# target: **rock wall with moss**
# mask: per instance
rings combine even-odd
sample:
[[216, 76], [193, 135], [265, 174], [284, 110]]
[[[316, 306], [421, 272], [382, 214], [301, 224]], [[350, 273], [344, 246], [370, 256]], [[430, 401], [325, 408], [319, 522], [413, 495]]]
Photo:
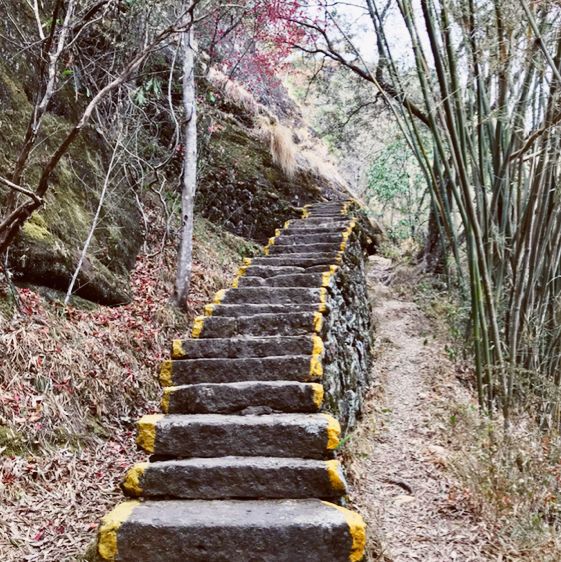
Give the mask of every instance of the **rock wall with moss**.
[[374, 252], [379, 242], [377, 233], [372, 230], [370, 223], [362, 216], [359, 220], [345, 251], [343, 261], [338, 269], [334, 284], [330, 288], [328, 303], [328, 312], [325, 316], [322, 336], [325, 350], [323, 383], [325, 390], [325, 408], [340, 420], [343, 429], [347, 432], [353, 427], [360, 416], [363, 408], [364, 395], [371, 383], [372, 351], [374, 334], [373, 317], [367, 288], [366, 271], [366, 264], [369, 254]]
[[[47, 194], [44, 205], [24, 226], [9, 254], [9, 264], [16, 282], [34, 284], [65, 291], [77, 265], [81, 251], [88, 235], [101, 193], [107, 161], [106, 145], [94, 130], [87, 130], [74, 144], [53, 174], [53, 186]], [[107, 304], [119, 304], [128, 302], [130, 298], [128, 275], [135, 261], [142, 239], [142, 229], [140, 215], [131, 190], [116, 183], [107, 193], [98, 226], [78, 280], [77, 293], [84, 298]], [[32, 107], [25, 81], [20, 81], [17, 75], [0, 63], [0, 129], [4, 132], [0, 137], [0, 174], [9, 176], [23, 139]], [[25, 183], [31, 186], [35, 184], [47, 159], [72, 124], [63, 116], [50, 113], [44, 119], [43, 138], [32, 156], [32, 163], [25, 177]], [[6, 205], [7, 191], [0, 191], [0, 205]]]
[[[226, 231], [263, 244], [282, 222], [299, 214], [298, 208], [315, 201], [349, 197], [325, 178], [320, 178], [310, 171], [300, 169], [290, 178], [274, 162], [268, 141], [263, 140], [257, 116], [213, 90], [206, 79], [199, 79], [201, 160], [196, 207], [198, 213]], [[42, 286], [66, 292], [77, 265], [98, 204], [110, 155], [101, 136], [92, 126], [81, 135], [56, 169], [44, 205], [25, 225], [9, 254], [9, 263], [15, 283]], [[138, 203], [147, 193], [146, 187], [115, 178], [106, 196], [101, 216], [75, 288], [78, 296], [103, 304], [118, 305], [130, 301], [129, 273], [134, 264], [145, 234]], [[32, 65], [11, 65], [0, 63], [0, 174], [9, 177], [24, 137], [36, 93]], [[46, 162], [79, 114], [84, 96], [69, 89], [57, 94], [44, 121], [41, 137], [24, 180], [24, 185], [35, 185]], [[177, 212], [181, 167], [180, 159], [174, 159], [163, 172], [166, 178], [169, 207]], [[166, 138], [151, 138], [146, 150], [163, 154], [169, 149], [169, 134]], [[8, 62], [13, 54], [8, 43], [0, 38], [0, 52]], [[0, 187], [0, 206], [5, 206], [8, 192]]]

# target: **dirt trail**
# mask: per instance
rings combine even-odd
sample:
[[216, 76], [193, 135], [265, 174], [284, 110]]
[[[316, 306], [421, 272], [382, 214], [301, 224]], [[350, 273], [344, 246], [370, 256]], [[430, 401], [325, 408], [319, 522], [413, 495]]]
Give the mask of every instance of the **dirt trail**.
[[390, 272], [390, 261], [376, 257], [371, 273], [374, 309], [378, 326], [374, 374], [376, 385], [368, 404], [367, 414], [357, 430], [351, 445], [353, 459], [349, 465], [354, 487], [352, 499], [367, 518], [372, 542], [370, 559], [397, 562], [413, 561], [434, 562], [466, 562], [492, 560], [484, 553], [487, 542], [485, 530], [466, 513], [459, 510], [450, 494], [452, 480], [446, 469], [448, 454], [442, 432], [442, 401], [452, 398], [456, 401], [471, 402], [471, 397], [457, 380], [440, 344], [432, 336], [430, 322], [415, 303], [398, 299], [381, 281]]

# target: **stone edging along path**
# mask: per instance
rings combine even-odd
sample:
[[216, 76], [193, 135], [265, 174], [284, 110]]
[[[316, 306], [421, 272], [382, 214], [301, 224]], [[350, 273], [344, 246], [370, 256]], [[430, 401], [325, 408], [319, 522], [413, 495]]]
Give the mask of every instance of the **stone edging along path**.
[[368, 383], [370, 339], [370, 310], [365, 296], [363, 236], [351, 202], [328, 202], [305, 207], [303, 219], [288, 221], [265, 248], [265, 255], [245, 261], [230, 290], [220, 291], [203, 316], [194, 321], [191, 340], [173, 342], [172, 359], [163, 363], [161, 374], [163, 414], [146, 416], [138, 422], [137, 444], [150, 455], [150, 462], [131, 467], [121, 487], [130, 498], [102, 519], [98, 534], [98, 555], [104, 562], [184, 562], [188, 561], [259, 562], [358, 562], [364, 558], [366, 525], [359, 515], [341, 506], [347, 489], [342, 467], [334, 455], [340, 442], [341, 422], [346, 429], [353, 424], [362, 402], [362, 393]]

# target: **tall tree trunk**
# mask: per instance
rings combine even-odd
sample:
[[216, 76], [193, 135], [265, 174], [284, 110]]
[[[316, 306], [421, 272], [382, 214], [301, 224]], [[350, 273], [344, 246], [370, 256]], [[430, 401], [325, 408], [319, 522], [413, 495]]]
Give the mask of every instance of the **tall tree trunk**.
[[[194, 210], [194, 203], [197, 186], [197, 122], [196, 99], [195, 70], [195, 56], [193, 26], [184, 36], [183, 47], [184, 64], [183, 87], [183, 102], [186, 120], [184, 136], [184, 165], [182, 191], [182, 226], [177, 268], [176, 283], [176, 303], [181, 308], [186, 308], [192, 273]], [[189, 6], [193, 3], [189, 1]]]

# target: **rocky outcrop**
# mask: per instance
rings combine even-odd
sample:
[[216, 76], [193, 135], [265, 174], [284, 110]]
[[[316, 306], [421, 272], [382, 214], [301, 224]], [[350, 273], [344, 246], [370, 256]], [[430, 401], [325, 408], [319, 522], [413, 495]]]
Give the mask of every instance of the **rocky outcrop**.
[[150, 462], [133, 466], [124, 478], [123, 491], [135, 500], [124, 503], [103, 519], [97, 536], [100, 560], [111, 562], [261, 561], [266, 562], [357, 562], [363, 559], [365, 548], [365, 524], [359, 515], [340, 506], [347, 489], [342, 467], [336, 457], [341, 435], [341, 423], [349, 428], [359, 414], [370, 366], [370, 311], [365, 292], [363, 238], [349, 203], [325, 203], [305, 209], [305, 219], [290, 221], [265, 248], [265, 256], [246, 261], [230, 289], [219, 292], [203, 317], [195, 319], [191, 339], [174, 341], [171, 361], [164, 362], [161, 372], [163, 414], [146, 416], [138, 422], [137, 444], [151, 456]]
[[[109, 157], [105, 143], [97, 133], [88, 129], [72, 147], [53, 174], [52, 185], [42, 208], [27, 221], [9, 253], [9, 263], [15, 282], [33, 284], [65, 292], [75, 271], [99, 201]], [[130, 301], [129, 273], [134, 265], [143, 237], [143, 225], [133, 191], [122, 181], [115, 181], [107, 192], [99, 223], [77, 282], [76, 293], [80, 296], [95, 302], [112, 305], [122, 304]], [[32, 109], [24, 84], [19, 75], [0, 64], [0, 123], [3, 133], [0, 137], [0, 174], [9, 177], [18, 154]], [[71, 125], [63, 116], [48, 114], [44, 121], [42, 132], [44, 137], [33, 154], [24, 184], [33, 186], [48, 158]], [[6, 204], [8, 191], [1, 189], [0, 194], [0, 209]], [[71, 97], [67, 105], [74, 103]]]

